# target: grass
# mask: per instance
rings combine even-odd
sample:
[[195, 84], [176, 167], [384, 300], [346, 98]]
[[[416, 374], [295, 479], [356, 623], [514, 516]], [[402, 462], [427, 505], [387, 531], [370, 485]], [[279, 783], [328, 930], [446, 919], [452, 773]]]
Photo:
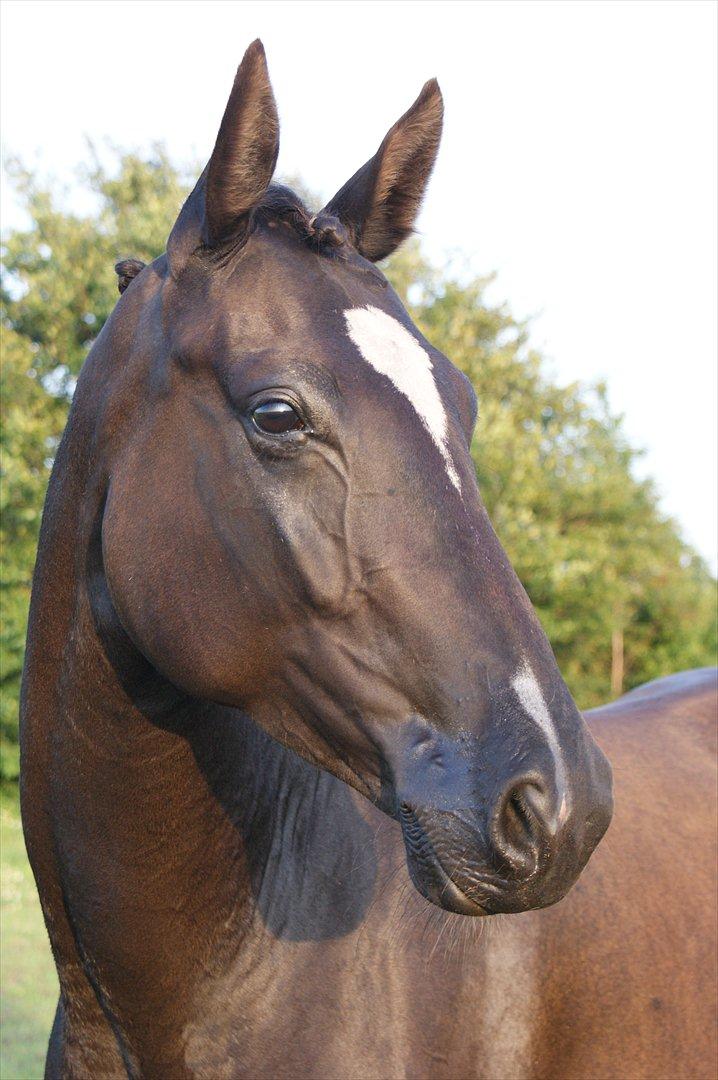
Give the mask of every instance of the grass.
[[43, 1076], [45, 1055], [58, 995], [58, 984], [33, 876], [27, 860], [21, 827], [16, 787], [12, 785], [0, 795], [0, 1076], [4, 1080], [34, 1080]]

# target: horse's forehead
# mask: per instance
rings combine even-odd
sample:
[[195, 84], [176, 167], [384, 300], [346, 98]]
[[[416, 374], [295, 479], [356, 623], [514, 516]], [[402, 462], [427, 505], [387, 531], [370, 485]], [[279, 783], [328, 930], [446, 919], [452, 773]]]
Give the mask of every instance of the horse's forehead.
[[419, 419], [431, 437], [442, 458], [448, 477], [456, 489], [461, 493], [461, 483], [449, 449], [447, 416], [436, 380], [434, 366], [428, 352], [414, 335], [397, 319], [373, 305], [349, 308], [344, 313], [348, 335], [364, 360], [380, 375], [388, 379], [393, 390], [408, 399]]
[[231, 327], [229, 338], [235, 338], [242, 348], [267, 356], [284, 351], [289, 355], [308, 350], [318, 365], [335, 370], [336, 376], [347, 357], [340, 338], [361, 356], [371, 380], [380, 380], [385, 393], [400, 394], [408, 402], [436, 447], [451, 485], [461, 494], [461, 483], [450, 448], [448, 417], [439, 387], [442, 380], [428, 349], [400, 318], [379, 306], [386, 282], [374, 271], [370, 279], [363, 259], [359, 265], [347, 265], [287, 242], [285, 237], [261, 237], [255, 259], [246, 260], [239, 269], [234, 288], [219, 294]]

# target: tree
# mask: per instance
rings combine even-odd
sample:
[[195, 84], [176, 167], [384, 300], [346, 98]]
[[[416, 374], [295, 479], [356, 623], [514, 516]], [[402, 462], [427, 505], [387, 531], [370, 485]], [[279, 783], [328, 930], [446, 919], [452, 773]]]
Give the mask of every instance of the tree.
[[[670, 671], [712, 662], [715, 648], [714, 583], [701, 559], [683, 543], [676, 525], [661, 515], [652, 483], [634, 479], [635, 451], [626, 443], [619, 420], [610, 414], [603, 388], [560, 387], [548, 378], [541, 357], [528, 346], [528, 328], [514, 319], [507, 307], [486, 302], [488, 279], [470, 278], [427, 262], [416, 242], [408, 244], [392, 259], [386, 270], [425, 334], [472, 378], [482, 409], [472, 450], [483, 495], [499, 534], [540, 615], [568, 682], [582, 707], [605, 700], [622, 685], [628, 687]], [[119, 154], [109, 169], [96, 160], [81, 180], [92, 205], [82, 214], [68, 212], [35, 177], [16, 164], [11, 168], [30, 220], [30, 228], [10, 233], [4, 245], [1, 480], [2, 552], [0, 663], [2, 776], [17, 775], [17, 708], [32, 567], [45, 488], [79, 369], [118, 296], [113, 264], [128, 255], [150, 261], [160, 253], [191, 182], [157, 146], [148, 155]]]

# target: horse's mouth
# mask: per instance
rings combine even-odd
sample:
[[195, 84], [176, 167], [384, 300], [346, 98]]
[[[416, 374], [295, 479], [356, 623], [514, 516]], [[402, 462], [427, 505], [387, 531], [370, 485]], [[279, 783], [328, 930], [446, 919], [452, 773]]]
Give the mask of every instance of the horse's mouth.
[[409, 872], [414, 884], [422, 895], [427, 899], [444, 909], [457, 914], [472, 916], [484, 916], [490, 914], [458, 887], [448, 875], [439, 862], [435, 860], [430, 865], [423, 864], [422, 869], [429, 872], [424, 874], [417, 872], [417, 864], [412, 859], [409, 863]]
[[407, 865], [412, 882], [421, 895], [438, 906], [453, 913], [471, 916], [484, 916], [490, 913], [463, 891], [452, 879], [443, 867], [426, 834], [421, 827], [415, 814], [406, 804], [402, 804], [399, 815], [402, 825], [407, 857]]

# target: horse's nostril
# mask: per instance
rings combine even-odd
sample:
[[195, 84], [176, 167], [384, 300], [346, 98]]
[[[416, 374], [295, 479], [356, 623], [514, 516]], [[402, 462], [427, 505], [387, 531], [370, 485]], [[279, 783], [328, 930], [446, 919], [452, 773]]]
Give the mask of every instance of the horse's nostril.
[[512, 781], [498, 798], [490, 826], [490, 835], [494, 857], [499, 870], [508, 876], [524, 880], [536, 870], [547, 839], [546, 818], [546, 792], [541, 782], [532, 777]]
[[514, 834], [518, 843], [525, 841], [530, 843], [532, 836], [532, 823], [531, 812], [528, 807], [526, 799], [520, 788], [512, 791], [505, 807], [505, 823], [506, 831]]

